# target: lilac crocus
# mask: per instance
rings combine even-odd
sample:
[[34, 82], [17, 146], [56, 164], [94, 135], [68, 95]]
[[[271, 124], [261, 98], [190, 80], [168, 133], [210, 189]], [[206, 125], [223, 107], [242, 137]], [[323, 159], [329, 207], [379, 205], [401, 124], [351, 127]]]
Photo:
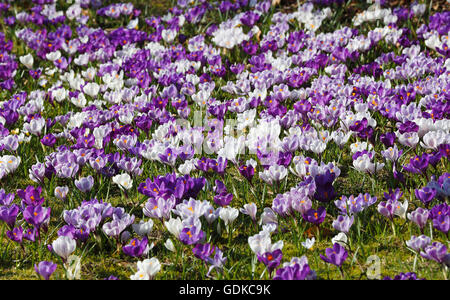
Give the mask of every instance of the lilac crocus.
[[326, 256], [320, 254], [320, 258], [324, 261], [335, 265], [339, 267], [341, 267], [343, 263], [346, 259], [348, 255], [348, 253], [345, 248], [338, 243], [334, 243], [333, 247], [332, 248], [328, 248], [325, 250]]
[[412, 212], [407, 214], [408, 219], [415, 223], [417, 225], [418, 225], [422, 233], [428, 219], [429, 215], [429, 211], [420, 207], [418, 208]]
[[352, 215], [351, 217], [347, 215], [343, 216], [344, 215], [339, 215], [336, 220], [334, 220], [332, 225], [334, 229], [335, 229], [341, 232], [348, 233], [348, 232], [354, 221], [354, 216]]
[[91, 190], [94, 184], [94, 180], [92, 176], [90, 175], [87, 177], [83, 177], [78, 180], [75, 180], [75, 186], [82, 192], [87, 192]]
[[378, 212], [384, 216], [392, 220], [394, 216], [394, 214], [398, 205], [398, 201], [395, 201], [389, 200], [387, 201], [383, 201], [378, 204]]
[[427, 246], [431, 244], [431, 240], [429, 236], [423, 235], [417, 237], [413, 235], [412, 235], [410, 239], [411, 240], [406, 241], [406, 245], [410, 248], [417, 252], [419, 252], [425, 248]]
[[433, 242], [432, 244], [425, 247], [420, 253], [421, 256], [427, 259], [432, 260], [433, 260], [439, 263], [443, 263], [446, 255], [447, 255], [447, 247], [443, 244], [439, 242]]
[[69, 192], [69, 188], [66, 186], [57, 186], [55, 189], [54, 193], [55, 197], [62, 201], [65, 201], [68, 193]]
[[422, 280], [425, 278], [417, 278], [417, 274], [413, 272], [409, 272], [405, 273], [402, 272], [397, 275], [394, 276], [394, 278], [392, 278], [389, 276], [384, 277], [383, 280]]
[[204, 243], [206, 244], [196, 244], [196, 246], [192, 249], [194, 256], [204, 261], [207, 261], [211, 255], [215, 250], [215, 246], [213, 246], [209, 243]]
[[50, 276], [53, 274], [57, 267], [57, 264], [47, 261], [41, 261], [37, 266], [35, 263], [34, 268], [35, 270], [38, 275], [42, 276], [45, 280], [49, 280]]

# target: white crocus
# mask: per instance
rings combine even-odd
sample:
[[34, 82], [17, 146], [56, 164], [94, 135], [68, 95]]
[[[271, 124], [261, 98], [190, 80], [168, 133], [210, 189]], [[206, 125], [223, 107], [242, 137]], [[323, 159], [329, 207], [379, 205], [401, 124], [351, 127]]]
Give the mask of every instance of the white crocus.
[[239, 214], [239, 210], [235, 208], [231, 207], [225, 207], [220, 209], [219, 215], [220, 219], [222, 219], [227, 227], [237, 218]]
[[348, 240], [346, 234], [342, 232], [340, 232], [340, 233], [333, 237], [332, 239], [332, 243], [338, 243], [342, 246], [345, 247], [347, 243]]
[[143, 237], [149, 235], [152, 230], [154, 223], [152, 219], [150, 219], [146, 222], [142, 220], [137, 224], [132, 224], [132, 227], [135, 232], [140, 236]]
[[97, 96], [100, 90], [100, 86], [96, 83], [91, 82], [87, 84], [86, 84], [83, 89], [84, 93], [88, 95], [93, 98]]
[[174, 252], [176, 251], [175, 247], [171, 239], [167, 239], [165, 243], [164, 244], [164, 245], [169, 251]]
[[53, 251], [57, 254], [65, 261], [66, 261], [71, 254], [75, 251], [76, 247], [76, 241], [70, 237], [66, 236], [59, 236], [52, 244]]
[[314, 245], [315, 243], [315, 239], [313, 236], [310, 240], [308, 237], [305, 241], [306, 242], [301, 242], [301, 245], [307, 249], [311, 249]]
[[399, 202], [394, 212], [394, 215], [396, 215], [404, 219], [406, 219], [406, 215], [409, 203], [406, 199], [403, 203], [403, 204]]
[[48, 60], [53, 62], [61, 58], [61, 52], [57, 50], [58, 51], [51, 52], [46, 54], [47, 61]]
[[284, 241], [279, 241], [273, 244], [272, 244], [271, 240], [270, 233], [266, 231], [261, 231], [261, 232], [248, 238], [248, 242], [251, 249], [256, 255], [261, 255], [267, 252], [272, 252], [279, 249], [281, 250], [282, 249], [284, 245]]
[[20, 62], [24, 65], [29, 69], [31, 69], [33, 67], [34, 59], [32, 54], [27, 54], [27, 55], [19, 57]]
[[133, 181], [128, 173], [124, 173], [115, 176], [112, 178], [113, 182], [119, 186], [119, 188], [123, 189], [128, 190], [132, 187], [133, 183]]
[[148, 275], [149, 279], [153, 279], [156, 274], [161, 270], [161, 265], [159, 261], [156, 257], [154, 257], [150, 259], [146, 259], [142, 261], [138, 261], [137, 264], [138, 272], [140, 271], [146, 273], [144, 274]]
[[183, 225], [181, 220], [178, 216], [175, 220], [175, 218], [171, 218], [167, 221], [164, 222], [164, 224], [170, 233], [171, 233], [178, 238], [179, 238], [180, 232], [182, 231], [183, 227]]

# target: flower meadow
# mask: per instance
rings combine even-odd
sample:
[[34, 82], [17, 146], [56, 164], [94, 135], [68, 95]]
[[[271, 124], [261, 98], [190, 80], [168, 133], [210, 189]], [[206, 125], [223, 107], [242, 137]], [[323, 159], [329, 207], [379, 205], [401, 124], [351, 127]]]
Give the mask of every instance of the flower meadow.
[[0, 0], [0, 279], [120, 279], [143, 280], [187, 279], [304, 280], [327, 279], [385, 279], [390, 280], [447, 279], [449, 275], [450, 179], [450, 52], [449, 46], [450, 16], [449, 1], [401, 1], [401, 5], [391, 6], [388, 1], [313, 0], [309, 1], [245, 0], [227, 1], [185, 0], [174, 1], [30, 0]]

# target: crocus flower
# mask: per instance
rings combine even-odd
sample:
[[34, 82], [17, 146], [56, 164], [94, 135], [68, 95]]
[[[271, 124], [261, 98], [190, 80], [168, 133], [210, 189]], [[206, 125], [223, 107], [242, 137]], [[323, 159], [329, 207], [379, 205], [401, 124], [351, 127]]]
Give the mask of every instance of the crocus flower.
[[50, 216], [51, 208], [45, 208], [39, 205], [37, 206], [27, 206], [23, 212], [23, 216], [26, 222], [38, 228], [39, 228], [44, 224], [48, 223]]
[[446, 234], [449, 232], [450, 226], [450, 216], [448, 215], [441, 215], [433, 219], [433, 227], [442, 232]]
[[17, 190], [17, 195], [21, 198], [23, 199], [23, 204], [37, 206], [37, 205], [41, 205], [44, 201], [45, 200], [41, 195], [42, 189], [40, 186], [36, 188], [32, 186], [26, 186], [28, 187], [24, 190], [21, 189]]
[[194, 226], [190, 227], [187, 227], [183, 229], [180, 233], [179, 237], [180, 241], [187, 245], [195, 244], [199, 242], [205, 237], [205, 233], [201, 230], [201, 228]]
[[354, 216], [352, 215], [351, 217], [346, 215], [345, 216], [341, 215], [339, 215], [337, 219], [333, 221], [333, 225], [332, 223], [333, 228], [339, 231], [346, 233], [348, 233], [349, 230], [352, 225], [354, 220]]
[[172, 252], [175, 252], [176, 250], [174, 245], [171, 239], [167, 239], [165, 243], [164, 242], [164, 246], [167, 247], [165, 248]]
[[416, 189], [415, 192], [416, 197], [423, 203], [424, 203], [426, 207], [428, 207], [430, 202], [433, 200], [436, 195], [437, 191], [434, 189], [429, 187], [425, 187], [421, 189]]
[[251, 182], [255, 172], [254, 167], [251, 165], [243, 165], [239, 167], [239, 171], [241, 175], [245, 177], [249, 182]]
[[233, 194], [231, 193], [220, 193], [222, 194], [215, 195], [213, 199], [216, 204], [223, 207], [228, 206], [231, 202], [233, 198]]
[[49, 280], [50, 277], [54, 272], [56, 270], [57, 264], [47, 261], [41, 261], [37, 266], [35, 263], [34, 268], [35, 270], [38, 275], [42, 276], [45, 280]]
[[18, 205], [14, 204], [13, 204], [9, 206], [0, 206], [0, 220], [2, 220], [11, 228], [15, 227], [14, 226], [20, 209]]
[[67, 261], [68, 257], [75, 251], [76, 247], [76, 241], [70, 237], [66, 236], [60, 236], [51, 244], [52, 248], [52, 250], [62, 258], [64, 262]]
[[164, 224], [168, 231], [178, 238], [179, 238], [180, 234], [183, 229], [183, 225], [181, 219], [179, 218], [171, 218], [167, 221], [164, 221]]
[[307, 221], [316, 225], [320, 225], [324, 220], [326, 216], [326, 209], [322, 206], [317, 209], [318, 210], [310, 209], [303, 215], [303, 218]]
[[313, 245], [314, 247], [315, 242], [315, 238], [313, 236], [311, 239], [307, 238], [304, 242], [301, 242], [301, 245], [307, 249], [312, 249]]
[[140, 261], [137, 263], [137, 267], [139, 270], [143, 270], [150, 276], [148, 277], [153, 278], [161, 269], [161, 265], [159, 261], [156, 257], [153, 257], [153, 258], [142, 260], [144, 261]]
[[348, 255], [348, 253], [343, 246], [342, 246], [338, 243], [334, 243], [333, 247], [332, 248], [328, 248], [325, 250], [326, 256], [320, 254], [320, 258], [324, 261], [335, 265], [339, 267], [341, 267], [343, 263], [346, 259]]
[[75, 180], [75, 186], [82, 192], [87, 192], [91, 190], [94, 184], [94, 180], [92, 176], [90, 175], [87, 177], [83, 177], [78, 180]]
[[417, 278], [417, 274], [413, 272], [409, 272], [405, 273], [402, 272], [397, 275], [394, 276], [394, 278], [392, 278], [388, 276], [384, 277], [383, 280], [424, 280], [424, 278], [420, 279], [421, 278]]
[[226, 226], [227, 226], [233, 222], [238, 216], [239, 214], [239, 210], [235, 208], [231, 207], [224, 207], [223, 209], [222, 207], [219, 213], [219, 216], [224, 222]]
[[240, 210], [240, 212], [244, 214], [249, 215], [251, 219], [255, 222], [256, 222], [256, 218], [257, 208], [256, 204], [252, 202], [253, 203], [245, 204]]
[[132, 239], [130, 243], [126, 245], [122, 248], [125, 254], [126, 254], [133, 257], [140, 257], [148, 251], [148, 238], [145, 236], [140, 242], [140, 240], [136, 238]]
[[428, 219], [429, 213], [429, 211], [420, 207], [414, 211], [410, 213], [407, 214], [408, 219], [417, 224], [422, 232], [425, 226]]
[[410, 248], [419, 253], [422, 250], [427, 246], [431, 244], [431, 240], [428, 236], [422, 235], [417, 237], [413, 235], [412, 235], [410, 239], [411, 240], [406, 241], [406, 245]]
[[22, 243], [23, 237], [23, 230], [21, 226], [13, 228], [11, 231], [7, 231], [6, 234], [8, 237], [10, 239], [15, 242], [17, 242], [20, 244]]
[[283, 256], [281, 249], [278, 249], [272, 252], [266, 252], [261, 255], [258, 256], [258, 260], [266, 265], [270, 275], [272, 274], [273, 270], [277, 268], [280, 264]]
[[69, 188], [66, 186], [57, 186], [54, 191], [55, 197], [62, 201], [65, 201], [68, 193], [69, 192]]
[[122, 173], [124, 174], [117, 175], [112, 178], [112, 181], [120, 187], [118, 188], [122, 189], [129, 190], [131, 187], [132, 189], [133, 181], [128, 173]]
[[425, 247], [420, 253], [421, 256], [427, 259], [432, 260], [433, 260], [439, 263], [443, 263], [446, 255], [447, 253], [447, 247], [443, 244], [439, 242], [433, 242], [432, 244]]
[[196, 245], [192, 250], [194, 254], [194, 256], [204, 261], [207, 261], [208, 259], [215, 250], [215, 246], [213, 246], [209, 243], [204, 243], [206, 244], [196, 244]]
[[143, 237], [149, 235], [152, 230], [154, 223], [152, 219], [150, 219], [147, 221], [142, 220], [137, 224], [132, 224], [132, 227], [135, 232], [140, 236]]
[[309, 274], [310, 274], [311, 270], [308, 264], [302, 266], [299, 264], [295, 264], [293, 265], [289, 265], [282, 268], [277, 269], [276, 274], [273, 278], [273, 280], [305, 280]]

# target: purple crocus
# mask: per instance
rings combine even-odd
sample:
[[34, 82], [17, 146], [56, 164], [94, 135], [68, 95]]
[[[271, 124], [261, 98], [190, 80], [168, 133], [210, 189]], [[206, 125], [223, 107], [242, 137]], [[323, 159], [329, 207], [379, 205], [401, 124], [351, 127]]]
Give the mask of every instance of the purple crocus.
[[201, 230], [201, 228], [194, 226], [189, 227], [183, 228], [181, 232], [179, 237], [180, 241], [187, 245], [190, 245], [195, 244], [199, 242], [205, 237], [205, 233]]
[[233, 194], [231, 193], [220, 193], [222, 194], [215, 195], [214, 198], [214, 202], [218, 205], [223, 207], [228, 206], [231, 202], [233, 198]]
[[394, 278], [392, 278], [389, 276], [384, 277], [383, 280], [424, 280], [424, 278], [417, 278], [417, 274], [413, 272], [409, 272], [405, 273], [402, 272], [394, 276]]
[[148, 238], [145, 236], [142, 240], [142, 241], [137, 238], [132, 239], [128, 245], [123, 246], [123, 252], [127, 255], [134, 257], [141, 257], [146, 252], [148, 244]]
[[57, 267], [57, 264], [47, 261], [42, 261], [37, 265], [35, 264], [34, 268], [37, 274], [41, 276], [46, 280], [49, 280], [50, 276], [53, 274]]
[[55, 145], [56, 141], [56, 137], [52, 134], [51, 133], [46, 135], [41, 139], [41, 143], [45, 146], [52, 147]]
[[305, 280], [309, 274], [310, 274], [311, 270], [308, 264], [306, 264], [302, 267], [298, 264], [294, 264], [294, 265], [281, 268], [276, 271], [276, 275], [273, 278], [273, 280]]
[[433, 227], [438, 230], [446, 234], [448, 234], [450, 227], [450, 216], [448, 215], [441, 215], [433, 219]]
[[241, 175], [247, 179], [250, 184], [254, 175], [255, 171], [252, 165], [243, 165], [239, 167], [239, 171]]
[[341, 267], [343, 263], [346, 259], [348, 255], [348, 253], [345, 248], [338, 243], [334, 243], [332, 248], [328, 248], [325, 250], [326, 256], [320, 254], [320, 258], [324, 261], [335, 265], [339, 267]]
[[447, 255], [447, 247], [443, 244], [439, 242], [433, 242], [432, 244], [425, 247], [423, 251], [420, 252], [420, 255], [425, 258], [431, 260], [433, 260], [439, 263], [443, 263], [446, 255]]
[[206, 262], [214, 251], [215, 251], [215, 246], [213, 246], [209, 243], [204, 243], [206, 244], [196, 244], [196, 246], [192, 249], [194, 256]]
[[380, 141], [387, 147], [392, 147], [394, 145], [395, 139], [395, 133], [391, 132], [387, 132], [387, 133], [381, 135], [380, 137]]
[[18, 205], [14, 204], [10, 205], [12, 206], [0, 206], [0, 220], [4, 221], [10, 228], [13, 228], [15, 224], [19, 210], [20, 210]]
[[23, 238], [29, 241], [34, 242], [36, 238], [37, 232], [37, 230], [34, 226], [33, 228], [29, 228], [25, 230], [23, 234]]
[[273, 270], [277, 268], [280, 264], [283, 256], [282, 252], [279, 248], [276, 251], [263, 253], [262, 255], [258, 255], [258, 260], [266, 265], [267, 268], [270, 275], [270, 277], [273, 271]]
[[45, 208], [40, 205], [36, 206], [30, 206], [27, 206], [23, 212], [23, 216], [26, 222], [36, 227], [36, 228], [40, 228], [40, 227], [48, 222], [50, 217], [51, 208]]
[[21, 226], [20, 226], [12, 229], [11, 231], [7, 231], [6, 233], [8, 238], [13, 241], [18, 243], [21, 244], [23, 239], [23, 230]]
[[434, 198], [436, 195], [437, 191], [433, 188], [428, 187], [424, 187], [424, 188], [415, 190], [415, 196], [427, 207], [428, 207], [430, 203]]
[[21, 198], [23, 199], [22, 204], [22, 206], [29, 205], [35, 206], [40, 205], [44, 202], [45, 198], [41, 197], [42, 187], [40, 187], [40, 186], [36, 188], [32, 186], [27, 186], [25, 190], [21, 189], [17, 190], [17, 195]]
[[324, 220], [326, 216], [326, 209], [322, 206], [317, 209], [318, 210], [310, 209], [303, 215], [303, 218], [307, 221], [316, 225], [320, 225]]

